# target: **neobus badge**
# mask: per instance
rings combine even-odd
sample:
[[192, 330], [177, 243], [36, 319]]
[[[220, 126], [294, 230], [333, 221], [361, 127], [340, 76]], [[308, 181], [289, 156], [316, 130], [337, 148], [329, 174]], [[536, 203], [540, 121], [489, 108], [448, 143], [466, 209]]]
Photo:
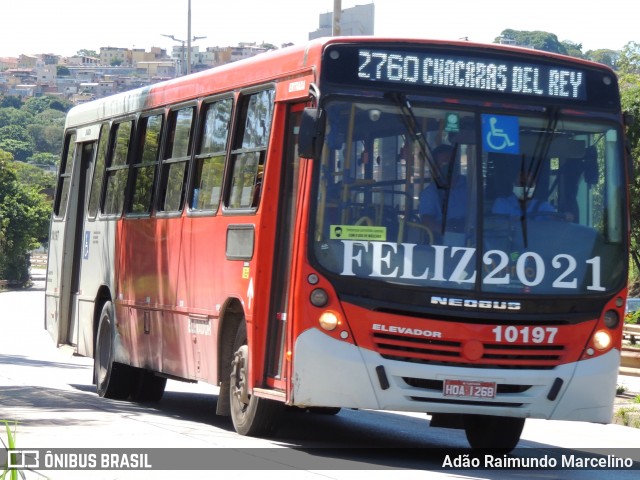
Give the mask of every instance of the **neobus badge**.
[[455, 298], [436, 296], [431, 296], [431, 304], [459, 307], [500, 310], [521, 310], [521, 302], [509, 302], [494, 300], [485, 300], [469, 299]]

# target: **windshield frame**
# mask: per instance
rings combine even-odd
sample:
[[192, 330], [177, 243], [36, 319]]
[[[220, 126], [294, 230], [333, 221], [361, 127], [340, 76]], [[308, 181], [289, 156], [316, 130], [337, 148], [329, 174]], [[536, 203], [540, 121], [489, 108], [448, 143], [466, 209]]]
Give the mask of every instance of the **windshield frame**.
[[[316, 208], [320, 189], [318, 179], [321, 174], [321, 161], [317, 161], [313, 171], [314, 179], [310, 204], [309, 257], [313, 265], [339, 285], [344, 285], [344, 292], [353, 291], [349, 283], [358, 283], [360, 291], [378, 290], [379, 279], [350, 276], [346, 279], [337, 272], [328, 268], [319, 261], [314, 251], [317, 234], [317, 221]], [[542, 109], [534, 108], [522, 108], [512, 109], [497, 105], [489, 110], [482, 108], [475, 102], [451, 104], [444, 99], [431, 97], [411, 98], [410, 108], [418, 104], [422, 108], [457, 110], [479, 117], [487, 111], [542, 118], [539, 114]], [[425, 288], [432, 292], [447, 292], [465, 295], [471, 294], [480, 295], [507, 296], [522, 295], [548, 297], [551, 293], [487, 291], [478, 279], [472, 288], [463, 289], [446, 286], [425, 285], [421, 286], [404, 284], [397, 285], [399, 289], [414, 290], [421, 290], [423, 297]], [[387, 105], [399, 107], [396, 99], [368, 97], [344, 94], [331, 94], [323, 98], [322, 105], [326, 112], [336, 102], [351, 102], [376, 106]], [[624, 284], [625, 274], [620, 274], [615, 285], [609, 285], [605, 291], [575, 292], [563, 292], [563, 297], [570, 298], [581, 296], [587, 293], [594, 296], [609, 295], [619, 290]], [[609, 125], [611, 129], [617, 131], [618, 139], [623, 138], [616, 116], [598, 113], [588, 116], [590, 122], [598, 122]], [[557, 111], [554, 115], [561, 116], [562, 122], [585, 121], [586, 115], [565, 111]], [[624, 162], [621, 142], [618, 140], [618, 172], [620, 176], [620, 187], [624, 188]], [[472, 180], [478, 189], [483, 188], [481, 175], [477, 175]], [[621, 229], [625, 234], [628, 230], [626, 217], [621, 215]], [[627, 246], [627, 235], [623, 235], [620, 244], [621, 253]], [[396, 288], [393, 282], [381, 282], [383, 288]], [[483, 222], [481, 206], [477, 210], [477, 222]], [[330, 131], [331, 114], [326, 115], [327, 131]], [[552, 131], [555, 126], [549, 123], [546, 130]], [[478, 239], [477, 243], [479, 250], [482, 246], [482, 240]], [[433, 150], [429, 145], [429, 155]], [[480, 259], [476, 259], [476, 263], [480, 265]], [[478, 194], [481, 202], [482, 195]], [[620, 201], [627, 201], [624, 197]]]

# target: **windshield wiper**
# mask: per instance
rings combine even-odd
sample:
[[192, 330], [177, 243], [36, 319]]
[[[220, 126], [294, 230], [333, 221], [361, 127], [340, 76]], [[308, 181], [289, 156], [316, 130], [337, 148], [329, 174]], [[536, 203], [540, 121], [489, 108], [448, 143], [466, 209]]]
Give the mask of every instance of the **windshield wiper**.
[[444, 235], [446, 228], [447, 217], [448, 209], [449, 197], [451, 190], [451, 185], [453, 177], [454, 166], [458, 145], [456, 142], [451, 151], [451, 154], [448, 160], [448, 165], [447, 180], [444, 186], [445, 190], [443, 198], [442, 207], [442, 216], [441, 235]]
[[433, 155], [433, 149], [429, 146], [423, 133], [419, 127], [411, 105], [405, 95], [397, 92], [390, 92], [385, 94], [385, 98], [392, 100], [399, 107], [402, 114], [402, 119], [408, 131], [414, 140], [418, 143], [422, 157], [426, 160], [431, 170], [435, 182], [438, 188], [449, 188], [448, 182], [445, 182], [444, 177]]
[[527, 223], [526, 219], [527, 215], [528, 202], [533, 199], [529, 197], [530, 188], [537, 183], [537, 179], [540, 173], [543, 161], [547, 158], [553, 137], [553, 135], [556, 131], [559, 118], [559, 109], [555, 107], [551, 107], [549, 111], [549, 117], [545, 129], [540, 133], [538, 142], [536, 144], [532, 156], [532, 162], [525, 173], [525, 154], [523, 153], [521, 157], [521, 163], [520, 174], [525, 183], [524, 187], [523, 198], [520, 202], [521, 212], [521, 226], [523, 237], [524, 247], [528, 249]]

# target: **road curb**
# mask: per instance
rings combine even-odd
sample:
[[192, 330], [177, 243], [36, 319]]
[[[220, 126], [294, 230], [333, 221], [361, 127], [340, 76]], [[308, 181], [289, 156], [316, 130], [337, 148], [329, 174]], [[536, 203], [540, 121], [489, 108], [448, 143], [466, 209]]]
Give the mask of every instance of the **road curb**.
[[623, 406], [617, 407], [615, 411], [614, 416], [612, 423], [619, 425], [626, 426], [634, 428], [640, 428], [640, 407], [635, 404], [630, 404], [627, 406]]

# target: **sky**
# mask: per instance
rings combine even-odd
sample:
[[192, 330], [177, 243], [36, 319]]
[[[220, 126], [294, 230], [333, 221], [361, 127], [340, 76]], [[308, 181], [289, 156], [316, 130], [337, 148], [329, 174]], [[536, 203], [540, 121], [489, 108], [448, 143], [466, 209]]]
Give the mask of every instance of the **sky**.
[[[560, 41], [569, 40], [583, 46], [583, 52], [594, 49], [621, 50], [629, 41], [640, 42], [640, 0], [605, 0], [599, 3], [580, 0], [373, 0], [375, 6], [375, 35], [394, 37], [400, 36], [451, 40], [465, 38], [473, 42], [490, 43], [505, 29], [543, 31], [555, 34]], [[172, 35], [177, 39], [186, 41], [188, 34], [188, 0], [0, 0], [0, 57], [47, 53], [69, 56], [82, 49], [99, 51], [101, 47], [140, 48], [148, 51], [153, 46], [169, 49], [180, 44], [161, 35]], [[279, 46], [284, 43], [301, 44], [308, 40], [308, 33], [319, 28], [319, 15], [333, 10], [334, 0], [191, 0], [191, 36], [206, 37], [192, 43], [203, 50], [207, 47], [236, 45], [240, 42], [270, 43]], [[371, 3], [371, 0], [342, 0], [342, 9]]]

